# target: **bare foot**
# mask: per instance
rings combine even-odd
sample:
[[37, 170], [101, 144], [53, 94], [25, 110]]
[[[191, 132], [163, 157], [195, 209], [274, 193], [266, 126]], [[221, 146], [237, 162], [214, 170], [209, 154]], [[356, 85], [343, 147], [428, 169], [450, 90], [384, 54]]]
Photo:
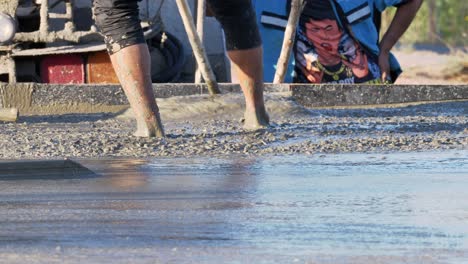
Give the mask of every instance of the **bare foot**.
[[256, 110], [246, 110], [244, 114], [244, 119], [242, 120], [243, 124], [243, 128], [246, 130], [255, 130], [264, 129], [268, 127], [269, 125], [269, 117], [265, 109], [264, 108], [260, 108]]
[[136, 137], [157, 137], [162, 138], [165, 136], [164, 131], [159, 114], [157, 116], [149, 119], [150, 120], [145, 120], [137, 119], [137, 129], [135, 133], [133, 135]]

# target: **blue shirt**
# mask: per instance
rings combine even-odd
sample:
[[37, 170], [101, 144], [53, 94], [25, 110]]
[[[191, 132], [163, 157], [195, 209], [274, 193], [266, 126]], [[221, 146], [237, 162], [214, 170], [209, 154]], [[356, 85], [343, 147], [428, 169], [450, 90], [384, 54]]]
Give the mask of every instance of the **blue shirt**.
[[[359, 41], [361, 45], [369, 51], [378, 56], [380, 52], [379, 47], [379, 37], [378, 30], [374, 22], [374, 17], [376, 16], [376, 12], [383, 12], [387, 7], [394, 6], [398, 6], [409, 1], [410, 0], [336, 0], [331, 1], [334, 9], [335, 15], [340, 18], [342, 28], [344, 23], [349, 24], [354, 38]], [[390, 65], [392, 73], [393, 82], [402, 72], [398, 62], [394, 56], [390, 53]], [[339, 7], [343, 13], [340, 15]]]

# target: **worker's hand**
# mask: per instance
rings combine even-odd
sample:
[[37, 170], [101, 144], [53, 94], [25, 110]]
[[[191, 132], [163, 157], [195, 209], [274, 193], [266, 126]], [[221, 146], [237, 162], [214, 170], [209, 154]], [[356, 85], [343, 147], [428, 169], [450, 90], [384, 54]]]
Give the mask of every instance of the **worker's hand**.
[[378, 61], [381, 72], [381, 79], [383, 83], [387, 83], [391, 82], [390, 69], [389, 56], [389, 52], [387, 51], [381, 51], [379, 55]]

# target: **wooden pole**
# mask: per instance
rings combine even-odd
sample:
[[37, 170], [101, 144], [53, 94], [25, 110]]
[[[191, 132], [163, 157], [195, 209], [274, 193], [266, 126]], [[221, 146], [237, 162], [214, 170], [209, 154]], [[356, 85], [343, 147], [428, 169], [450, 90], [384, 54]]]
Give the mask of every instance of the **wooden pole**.
[[17, 121], [19, 116], [19, 112], [18, 109], [14, 108], [0, 108], [0, 121], [5, 122], [15, 122]]
[[[203, 45], [204, 39], [204, 25], [206, 13], [206, 0], [198, 0], [197, 3], [197, 31], [199, 37], [202, 45]], [[198, 66], [195, 75], [195, 83], [200, 84], [198, 83], [202, 83], [202, 76], [199, 68]]]
[[291, 55], [291, 52], [295, 38], [296, 30], [299, 20], [302, 11], [304, 6], [304, 0], [292, 0], [292, 5], [287, 26], [285, 32], [281, 53], [277, 64], [277, 68], [274, 79], [273, 83], [278, 84], [283, 83], [287, 72], [289, 59]]
[[184, 26], [186, 31], [191, 45], [199, 68], [206, 83], [209, 91], [211, 95], [219, 94], [220, 93], [218, 85], [215, 79], [215, 77], [210, 65], [204, 48], [201, 43], [200, 38], [198, 37], [192, 14], [189, 6], [186, 0], [176, 0], [177, 5], [183, 21]]
[[436, 43], [437, 39], [436, 37], [437, 31], [437, 25], [436, 6], [436, 0], [430, 0], [427, 5], [429, 10], [428, 18], [429, 20], [429, 39], [432, 44]]

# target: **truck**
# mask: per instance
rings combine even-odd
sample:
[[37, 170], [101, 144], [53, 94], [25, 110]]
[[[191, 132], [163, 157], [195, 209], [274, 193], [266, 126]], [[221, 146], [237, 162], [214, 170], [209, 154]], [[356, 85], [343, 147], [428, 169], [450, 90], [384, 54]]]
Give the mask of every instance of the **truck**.
[[[93, 22], [92, 7], [92, 0], [0, 0], [0, 82], [14, 83], [19, 82], [57, 83], [62, 84], [103, 83], [117, 83], [118, 79], [112, 69], [103, 39]], [[145, 0], [140, 2], [140, 16], [145, 35], [150, 48], [153, 63], [152, 72], [153, 82], [168, 82], [177, 78], [185, 63], [184, 47], [176, 37], [163, 30], [163, 23], [161, 17], [161, 8], [164, 1], [157, 1]]]

